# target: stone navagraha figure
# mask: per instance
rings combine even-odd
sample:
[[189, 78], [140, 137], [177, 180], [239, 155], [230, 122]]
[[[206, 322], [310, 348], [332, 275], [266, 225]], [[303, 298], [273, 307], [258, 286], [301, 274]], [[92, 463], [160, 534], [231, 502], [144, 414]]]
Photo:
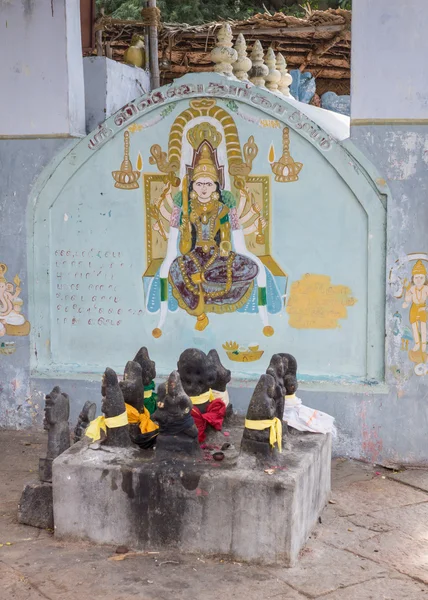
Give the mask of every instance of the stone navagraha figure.
[[264, 374], [260, 378], [253, 393], [247, 412], [241, 446], [241, 450], [251, 454], [266, 455], [270, 455], [278, 450], [281, 451], [282, 447], [282, 428], [280, 419], [276, 416], [277, 412], [277, 405], [275, 397], [277, 393], [277, 383], [272, 375], [268, 374]]
[[121, 448], [127, 448], [132, 445], [129, 431], [128, 418], [126, 411], [122, 392], [119, 385], [117, 376], [114, 370], [107, 368], [103, 376], [101, 389], [102, 395], [102, 401], [101, 408], [104, 415], [99, 417], [92, 421], [86, 431], [86, 436], [90, 438], [93, 442], [98, 441], [101, 437], [101, 430], [105, 432], [105, 436], [100, 443], [106, 446]]
[[192, 414], [199, 432], [199, 442], [204, 442], [206, 435], [207, 424], [217, 430], [221, 430], [226, 411], [226, 406], [222, 399], [216, 398], [211, 388], [216, 384], [225, 387], [226, 374], [219, 360], [216, 361], [212, 353], [210, 358], [202, 351], [198, 349], [187, 349], [179, 356], [178, 369], [184, 390], [190, 398], [193, 406]]
[[39, 476], [41, 481], [52, 482], [52, 461], [70, 446], [69, 411], [69, 399], [68, 395], [62, 392], [57, 385], [46, 397], [45, 406], [44, 428], [48, 433], [47, 453], [45, 458], [40, 458], [39, 463]]
[[74, 443], [80, 441], [84, 435], [87, 428], [90, 422], [95, 418], [96, 412], [96, 404], [89, 401], [86, 401], [79, 415], [77, 423], [74, 432]]
[[191, 413], [193, 407], [190, 399], [183, 387], [178, 371], [173, 371], [170, 375], [166, 384], [161, 384], [158, 389], [158, 400], [157, 409], [153, 415], [153, 419], [159, 424], [159, 433], [156, 443], [156, 452], [168, 451], [175, 452], [183, 452], [189, 454], [194, 454], [199, 452], [198, 437], [198, 431]]
[[155, 391], [155, 385], [154, 380], [156, 376], [156, 369], [155, 362], [151, 360], [148, 351], [146, 347], [142, 347], [137, 353], [134, 359], [141, 367], [142, 382], [144, 390], [144, 405], [151, 415], [156, 409], [157, 395]]
[[18, 506], [18, 522], [45, 529], [53, 529], [54, 525], [53, 516], [52, 475], [52, 462], [70, 446], [70, 433], [68, 421], [69, 417], [69, 397], [56, 386], [45, 398], [45, 410], [44, 427], [48, 433], [47, 456], [39, 460], [39, 481], [33, 481], [25, 484]]
[[128, 361], [125, 368], [123, 380], [119, 384], [124, 400], [129, 423], [130, 435], [133, 442], [145, 449], [152, 448], [155, 444], [158, 431], [158, 425], [151, 420], [149, 411], [145, 406], [145, 395], [143, 381], [143, 370], [140, 363], [135, 361]]

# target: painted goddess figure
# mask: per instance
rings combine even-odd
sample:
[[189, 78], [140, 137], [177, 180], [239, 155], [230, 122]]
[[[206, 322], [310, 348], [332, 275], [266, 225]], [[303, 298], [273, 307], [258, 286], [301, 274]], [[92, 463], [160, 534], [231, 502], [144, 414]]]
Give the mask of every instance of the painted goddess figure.
[[[161, 336], [168, 309], [168, 289], [180, 308], [196, 318], [195, 330], [203, 331], [209, 323], [208, 312], [221, 313], [237, 311], [258, 312], [262, 321], [264, 335], [269, 336], [275, 332], [268, 322], [267, 297], [267, 284], [274, 297], [271, 301], [275, 306], [274, 312], [281, 310], [281, 298], [273, 277], [258, 258], [247, 249], [243, 232], [239, 223], [235, 198], [230, 191], [222, 189], [222, 169], [216, 166], [215, 151], [205, 139], [195, 153], [191, 173], [183, 178], [182, 191], [177, 193], [173, 200], [174, 205], [170, 221], [170, 230], [166, 256], [160, 268], [158, 285], [152, 285], [151, 296], [160, 288], [160, 320], [153, 332], [154, 337]], [[149, 304], [154, 305], [153, 298]]]

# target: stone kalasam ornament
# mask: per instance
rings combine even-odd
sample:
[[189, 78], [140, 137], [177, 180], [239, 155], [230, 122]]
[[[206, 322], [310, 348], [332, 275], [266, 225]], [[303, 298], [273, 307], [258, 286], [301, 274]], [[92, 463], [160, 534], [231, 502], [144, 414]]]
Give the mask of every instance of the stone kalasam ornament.
[[250, 58], [252, 62], [252, 67], [249, 73], [250, 82], [259, 87], [265, 87], [266, 76], [267, 77], [269, 73], [269, 69], [263, 60], [263, 48], [259, 40], [256, 40], [253, 46]]
[[158, 389], [158, 402], [156, 411], [153, 415], [153, 419], [159, 426], [159, 432], [156, 443], [156, 452], [183, 452], [189, 454], [194, 454], [199, 452], [199, 445], [197, 440], [198, 434], [198, 430], [191, 415], [192, 407], [192, 403], [189, 397], [184, 390], [180, 378], [178, 371], [173, 371], [170, 375], [166, 384], [161, 384]]
[[226, 23], [223, 23], [218, 32], [216, 46], [211, 52], [211, 59], [215, 64], [214, 71], [227, 76], [231, 76], [233, 71], [232, 64], [236, 62], [238, 56], [237, 51], [233, 49], [232, 38], [232, 30], [230, 25]]
[[276, 59], [276, 68], [280, 73], [281, 77], [278, 86], [278, 91], [285, 96], [291, 96], [289, 87], [292, 83], [293, 79], [291, 75], [288, 71], [286, 61], [284, 57], [281, 53], [278, 53]]
[[244, 82], [248, 81], [248, 74], [252, 66], [251, 59], [247, 55], [247, 48], [244, 36], [241, 32], [237, 38], [235, 44], [235, 49], [237, 53], [237, 59], [233, 66], [233, 73], [239, 80]]
[[74, 443], [80, 441], [84, 435], [87, 428], [90, 422], [95, 419], [96, 411], [96, 404], [89, 401], [86, 401], [78, 417], [78, 420], [74, 432]]
[[247, 412], [241, 446], [242, 451], [250, 454], [263, 455], [270, 455], [278, 450], [281, 451], [282, 447], [282, 428], [281, 421], [276, 416], [277, 407], [275, 399], [275, 395], [277, 391], [277, 384], [273, 376], [268, 374], [263, 374], [260, 378], [253, 393]]
[[274, 92], [278, 92], [278, 86], [280, 82], [281, 78], [281, 73], [276, 67], [276, 59], [275, 54], [272, 48], [273, 47], [269, 47], [265, 56], [265, 62], [269, 70], [269, 72], [266, 78], [266, 86], [270, 91]]
[[41, 481], [52, 482], [52, 461], [70, 447], [69, 412], [69, 399], [68, 395], [62, 392], [60, 388], [57, 386], [53, 388], [50, 394], [46, 395], [45, 408], [44, 429], [48, 431], [48, 441], [46, 458], [40, 458], [39, 463], [39, 476]]
[[117, 376], [114, 370], [107, 368], [103, 376], [101, 391], [102, 391], [102, 411], [105, 417], [106, 432], [106, 436], [102, 443], [106, 446], [126, 448], [131, 447], [131, 441], [128, 422], [123, 395], [119, 385]]

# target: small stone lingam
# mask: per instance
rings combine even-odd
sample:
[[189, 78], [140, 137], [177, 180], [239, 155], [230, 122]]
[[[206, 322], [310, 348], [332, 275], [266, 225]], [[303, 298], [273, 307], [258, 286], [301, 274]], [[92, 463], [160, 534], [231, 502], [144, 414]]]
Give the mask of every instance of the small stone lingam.
[[158, 399], [157, 408], [153, 415], [153, 420], [159, 424], [159, 432], [156, 443], [156, 453], [169, 452], [191, 454], [199, 453], [198, 434], [198, 430], [191, 415], [192, 409], [192, 403], [189, 397], [184, 390], [178, 371], [173, 371], [170, 375], [166, 384], [161, 384], [158, 389]]
[[74, 443], [80, 441], [84, 435], [87, 428], [90, 422], [95, 418], [96, 412], [96, 404], [91, 402], [88, 399], [85, 403], [78, 417], [77, 423], [74, 432]]
[[[180, 356], [178, 363], [178, 369], [184, 390], [189, 396], [193, 405], [192, 414], [199, 432], [199, 442], [204, 442], [206, 435], [206, 429], [208, 424], [217, 430], [221, 430], [226, 411], [226, 407], [225, 403], [214, 395], [212, 389], [217, 380], [218, 374], [218, 364], [213, 358], [213, 354], [209, 358], [203, 351], [196, 349], [187, 349]], [[220, 374], [220, 378], [224, 377]], [[219, 380], [219, 385], [222, 385]]]
[[278, 386], [274, 377], [269, 374], [265, 374], [260, 377], [253, 393], [247, 412], [241, 446], [241, 451], [250, 454], [265, 456], [271, 456], [282, 448], [282, 440], [281, 421], [276, 417], [277, 409], [277, 404], [275, 398], [278, 390]]
[[144, 388], [144, 405], [151, 415], [156, 409], [157, 395], [155, 391], [155, 385], [154, 380], [156, 376], [156, 367], [155, 362], [150, 359], [149, 353], [146, 347], [141, 347], [134, 359], [135, 362], [139, 363], [142, 369], [142, 381]]
[[39, 459], [39, 476], [41, 481], [52, 482], [52, 461], [63, 452], [70, 447], [69, 410], [69, 399], [68, 395], [62, 392], [57, 385], [46, 397], [45, 408], [44, 429], [48, 431], [47, 457]]

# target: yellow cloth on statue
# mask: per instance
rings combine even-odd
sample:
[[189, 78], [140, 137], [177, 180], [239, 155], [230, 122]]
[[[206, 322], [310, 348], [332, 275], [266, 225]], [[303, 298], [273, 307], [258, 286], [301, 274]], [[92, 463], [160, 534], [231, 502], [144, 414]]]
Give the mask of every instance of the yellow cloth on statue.
[[143, 413], [139, 413], [137, 409], [132, 406], [128, 404], [125, 404], [127, 416], [130, 424], [139, 424], [139, 427], [142, 434], [151, 432], [156, 430], [160, 427], [151, 420], [149, 411], [145, 407]]
[[102, 415], [90, 422], [88, 427], [86, 430], [85, 435], [90, 438], [94, 442], [99, 440], [101, 436], [101, 429], [106, 433], [107, 428], [115, 428], [124, 426], [128, 424], [128, 416], [126, 411], [118, 416], [108, 418]]
[[196, 396], [190, 397], [190, 401], [191, 399], [193, 405], [196, 405], [205, 403], [208, 401], [212, 402], [215, 398], [211, 389], [208, 390], [208, 391], [198, 396]]
[[153, 394], [154, 390], [152, 389], [148, 390], [145, 390], [144, 393], [144, 398], [146, 399], [151, 398], [151, 397]]
[[270, 437], [269, 441], [272, 448], [273, 448], [276, 442], [279, 452], [282, 452], [282, 423], [280, 419], [276, 417], [272, 419], [268, 420], [249, 420], [245, 419], [245, 427], [249, 429], [256, 430], [263, 430], [270, 427]]

